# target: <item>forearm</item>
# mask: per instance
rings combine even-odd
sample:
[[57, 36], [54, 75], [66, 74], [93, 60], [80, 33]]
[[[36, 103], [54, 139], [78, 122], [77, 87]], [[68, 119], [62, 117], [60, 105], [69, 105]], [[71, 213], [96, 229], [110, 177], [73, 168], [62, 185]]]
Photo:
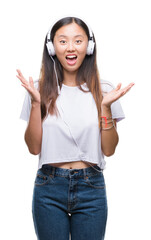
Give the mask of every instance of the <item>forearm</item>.
[[[118, 134], [116, 130], [116, 127], [113, 127], [113, 123], [109, 123], [107, 127], [108, 128], [110, 128], [110, 129], [106, 130], [102, 130], [106, 128], [105, 122], [103, 121], [102, 120], [101, 131], [101, 143], [102, 153], [103, 151], [104, 155], [109, 156], [113, 155], [115, 151], [115, 149], [118, 143]], [[108, 118], [112, 117], [111, 110], [111, 108], [109, 107], [102, 106], [102, 116], [104, 116]]]
[[31, 108], [30, 118], [29, 121], [25, 134], [25, 141], [27, 145], [30, 152], [31, 153], [35, 155], [39, 154], [41, 150], [42, 134], [42, 129], [41, 112], [40, 103], [33, 102]]

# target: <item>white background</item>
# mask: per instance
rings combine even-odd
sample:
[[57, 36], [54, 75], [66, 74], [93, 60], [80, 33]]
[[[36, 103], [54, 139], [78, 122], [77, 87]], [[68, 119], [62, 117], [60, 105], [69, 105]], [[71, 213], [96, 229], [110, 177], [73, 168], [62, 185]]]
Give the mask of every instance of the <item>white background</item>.
[[151, 77], [151, 37], [150, 33], [151, 13], [150, 1], [130, 0], [117, 0], [83, 1], [79, 0], [73, 1], [69, 0], [59, 1], [18, 0], [10, 1], [6, 0], [0, 7], [0, 41], [1, 39], [0, 49], [1, 71], [0, 92], [1, 116], [0, 130], [1, 144], [0, 159], [1, 166], [0, 179], [0, 210], [1, 226], [0, 239], [30, 240], [36, 240], [33, 223], [31, 209], [32, 194], [34, 181], [38, 165], [38, 157], [31, 155], [28, 151], [24, 141], [24, 133], [26, 126], [26, 122], [19, 119], [19, 117], [25, 93], [25, 89], [21, 86], [20, 82], [16, 77], [16, 69], [20, 68], [27, 80], [30, 75], [36, 80], [39, 76], [44, 40], [46, 33], [53, 22], [64, 15], [77, 15], [88, 22], [94, 32], [97, 43], [97, 51], [98, 65], [101, 78], [112, 82], [115, 86], [120, 82], [125, 86], [134, 81], [135, 85], [128, 94], [121, 98], [121, 102], [126, 118], [118, 124], [118, 131], [120, 140], [114, 156], [106, 158], [107, 164], [104, 173], [107, 187], [108, 205], [108, 219], [106, 231], [106, 240], [135, 240], [151, 240], [150, 226], [151, 222], [151, 196], [150, 192], [151, 186], [151, 156], [150, 152], [151, 146], [150, 142], [151, 128], [150, 99]]

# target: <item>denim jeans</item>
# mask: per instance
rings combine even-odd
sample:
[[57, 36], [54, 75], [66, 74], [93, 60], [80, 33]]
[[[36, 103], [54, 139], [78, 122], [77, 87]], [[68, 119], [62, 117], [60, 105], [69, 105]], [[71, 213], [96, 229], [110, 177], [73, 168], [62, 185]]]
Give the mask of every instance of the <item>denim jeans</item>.
[[[105, 182], [104, 180], [103, 171], [99, 172], [92, 167], [80, 169], [67, 169], [55, 167], [46, 164], [42, 166], [42, 168], [37, 170], [34, 184], [32, 206], [32, 213], [35, 230], [38, 240], [69, 240], [69, 235], [71, 236], [71, 240], [104, 240], [107, 218], [107, 202]], [[98, 166], [94, 166], [99, 170], [101, 170]]]

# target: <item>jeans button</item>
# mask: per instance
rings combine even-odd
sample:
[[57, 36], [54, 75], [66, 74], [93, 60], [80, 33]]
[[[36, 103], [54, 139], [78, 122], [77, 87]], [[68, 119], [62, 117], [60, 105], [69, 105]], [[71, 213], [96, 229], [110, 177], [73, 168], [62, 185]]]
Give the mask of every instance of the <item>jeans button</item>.
[[71, 170], [70, 173], [71, 176], [75, 175], [74, 174], [74, 170]]

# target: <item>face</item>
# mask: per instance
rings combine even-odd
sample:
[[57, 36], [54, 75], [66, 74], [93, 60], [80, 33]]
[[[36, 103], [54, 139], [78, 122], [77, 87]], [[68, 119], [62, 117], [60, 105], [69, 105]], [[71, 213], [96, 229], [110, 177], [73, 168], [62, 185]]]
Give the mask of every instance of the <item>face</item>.
[[88, 43], [88, 38], [85, 32], [82, 27], [75, 23], [72, 23], [67, 25], [63, 26], [57, 30], [53, 42], [56, 54], [57, 57], [63, 67], [64, 71], [70, 72], [74, 72], [78, 70], [78, 69], [82, 63], [85, 57]]

